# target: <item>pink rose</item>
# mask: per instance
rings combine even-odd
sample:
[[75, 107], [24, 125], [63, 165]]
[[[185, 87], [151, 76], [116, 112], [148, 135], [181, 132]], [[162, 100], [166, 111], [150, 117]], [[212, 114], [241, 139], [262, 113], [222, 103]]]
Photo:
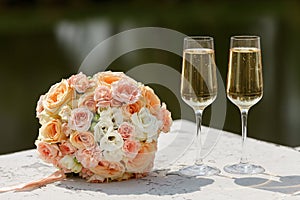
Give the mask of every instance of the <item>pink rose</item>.
[[92, 119], [93, 119], [93, 113], [88, 109], [84, 107], [85, 108], [77, 108], [73, 110], [72, 109], [71, 115], [69, 119], [69, 120], [68, 124], [71, 129], [76, 130], [82, 132], [86, 131], [90, 128]]
[[94, 137], [94, 135], [90, 132], [80, 132], [76, 131], [76, 132], [71, 134], [70, 139], [71, 144], [75, 147], [79, 149], [91, 149], [95, 147], [96, 143]]
[[163, 122], [161, 129], [162, 131], [166, 133], [170, 131], [170, 128], [172, 124], [171, 112], [166, 109], [166, 105], [167, 104], [163, 103], [159, 113], [157, 114], [157, 118]]
[[70, 86], [75, 88], [75, 90], [79, 93], [84, 93], [89, 87], [89, 80], [86, 75], [81, 72], [79, 74], [73, 75], [68, 79], [68, 82]]
[[97, 106], [100, 107], [106, 107], [110, 106], [110, 105], [112, 98], [112, 94], [110, 88], [106, 86], [102, 85], [103, 86], [98, 86], [95, 90], [94, 96], [94, 100], [97, 102]]
[[151, 142], [153, 143], [143, 143], [138, 153], [135, 157], [134, 159], [130, 160], [126, 163], [127, 170], [130, 172], [139, 173], [149, 172], [152, 169], [156, 151], [157, 149], [157, 143], [155, 142]]
[[76, 152], [75, 155], [77, 160], [81, 163], [84, 168], [93, 168], [97, 166], [100, 161], [102, 157], [102, 153], [101, 152], [98, 148], [96, 148], [89, 150], [85, 149], [81, 149]]
[[114, 99], [122, 103], [128, 104], [132, 104], [136, 102], [139, 98], [141, 94], [141, 92], [137, 84], [130, 80], [125, 78], [124, 78], [120, 80], [112, 83], [112, 93], [113, 99]]
[[129, 123], [125, 122], [124, 122], [119, 126], [118, 131], [124, 140], [128, 140], [127, 139], [131, 138], [135, 130], [135, 127]]
[[91, 93], [88, 93], [80, 97], [78, 102], [78, 106], [80, 107], [84, 107], [88, 108], [91, 112], [96, 112], [96, 101], [94, 99], [94, 93], [90, 92]]
[[119, 101], [115, 99], [112, 99], [111, 102], [110, 106], [111, 105], [113, 107], [118, 107], [122, 106], [122, 102]]
[[51, 144], [41, 141], [36, 141], [37, 151], [38, 151], [41, 158], [42, 159], [46, 162], [49, 163], [53, 163], [51, 164], [57, 165], [58, 161], [61, 157], [61, 154], [57, 145], [55, 144]]
[[139, 152], [141, 146], [139, 142], [134, 140], [127, 140], [124, 142], [123, 149], [124, 153], [125, 151], [126, 156], [130, 158], [130, 159], [134, 159], [138, 153], [138, 150]]
[[60, 145], [59, 143], [59, 148], [61, 153], [62, 153], [63, 156], [67, 155], [71, 155], [75, 153], [76, 149], [71, 143], [67, 141], [63, 141]]

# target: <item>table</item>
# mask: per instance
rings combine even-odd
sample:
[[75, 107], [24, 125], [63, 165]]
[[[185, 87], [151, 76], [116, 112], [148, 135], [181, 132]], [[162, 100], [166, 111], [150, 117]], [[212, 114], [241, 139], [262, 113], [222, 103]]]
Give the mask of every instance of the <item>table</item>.
[[[205, 158], [205, 162], [217, 167], [221, 169], [221, 174], [217, 176], [205, 177], [184, 177], [177, 173], [182, 166], [192, 164], [194, 159], [195, 147], [192, 141], [194, 135], [195, 127], [194, 123], [184, 120], [175, 120], [172, 126], [171, 132], [167, 134], [161, 134], [159, 141], [159, 147], [156, 157], [154, 169], [148, 177], [121, 182], [106, 183], [102, 184], [88, 183], [83, 180], [76, 178], [70, 178], [64, 181], [58, 182], [27, 192], [9, 192], [0, 194], [0, 200], [16, 199], [29, 200], [54, 199], [71, 199], [108, 200], [140, 199], [147, 200], [164, 199], [189, 200], [199, 199], [203, 200], [210, 199], [222, 199], [236, 200], [241, 199], [245, 200], [250, 199], [281, 199], [292, 200], [300, 199], [300, 149], [287, 147], [248, 138], [248, 151], [249, 159], [255, 163], [261, 164], [266, 170], [265, 174], [257, 175], [234, 175], [224, 172], [223, 166], [237, 162], [240, 155], [241, 139], [239, 135], [207, 127], [203, 127], [204, 132], [203, 136], [205, 140], [203, 153], [209, 152], [210, 147], [214, 145], [217, 139], [217, 143], [212, 152]], [[0, 156], [0, 187], [8, 186], [29, 181], [34, 180], [47, 176], [57, 170], [53, 167], [43, 162], [38, 158], [36, 150], [29, 150]]]

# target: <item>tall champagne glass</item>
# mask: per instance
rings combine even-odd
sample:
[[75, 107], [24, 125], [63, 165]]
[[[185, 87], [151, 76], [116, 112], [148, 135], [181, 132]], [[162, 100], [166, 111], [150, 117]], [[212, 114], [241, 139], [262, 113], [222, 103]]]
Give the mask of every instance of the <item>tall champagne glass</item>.
[[193, 37], [188, 37], [184, 38], [183, 63], [182, 69], [181, 90], [181, 96], [185, 103], [192, 107], [195, 113], [197, 130], [196, 133], [196, 141], [197, 149], [196, 160], [194, 165], [183, 168], [180, 171], [180, 173], [188, 176], [208, 176], [220, 173], [220, 170], [203, 164], [203, 158], [201, 154], [201, 128], [202, 114], [204, 109], [211, 104], [215, 99], [217, 95], [217, 87], [216, 68], [214, 52], [213, 41], [213, 37], [201, 36], [197, 36]]
[[259, 102], [263, 95], [263, 89], [262, 66], [261, 60], [260, 37], [256, 36], [235, 36], [231, 37], [229, 61], [227, 79], [227, 95], [228, 99], [238, 107], [241, 113], [242, 129], [242, 153], [240, 161], [238, 164], [230, 165], [224, 167], [224, 170], [229, 173], [240, 174], [258, 174], [264, 172], [264, 168], [260, 166], [251, 164], [247, 161], [246, 150], [247, 126], [247, 117], [249, 109], [258, 102]]

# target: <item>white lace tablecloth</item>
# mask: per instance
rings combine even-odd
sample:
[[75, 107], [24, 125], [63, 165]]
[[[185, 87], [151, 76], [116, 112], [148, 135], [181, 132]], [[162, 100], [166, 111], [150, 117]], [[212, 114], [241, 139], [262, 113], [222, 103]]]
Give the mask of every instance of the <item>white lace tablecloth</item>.
[[[225, 173], [223, 169], [224, 165], [237, 162], [240, 156], [241, 140], [240, 136], [220, 130], [204, 128], [204, 138], [206, 138], [203, 151], [205, 155], [214, 144], [217, 139], [219, 139], [213, 150], [205, 159], [205, 162], [217, 167], [221, 169], [221, 174], [217, 176], [205, 177], [184, 177], [179, 175], [178, 171], [182, 166], [192, 164], [194, 159], [195, 148], [192, 139], [194, 135], [195, 127], [194, 123], [183, 120], [176, 120], [173, 125], [170, 133], [161, 135], [159, 139], [159, 147], [156, 158], [155, 165], [155, 169], [151, 172], [149, 176], [141, 179], [118, 182], [99, 184], [87, 183], [83, 180], [75, 178], [70, 178], [64, 181], [58, 182], [27, 192], [9, 192], [0, 194], [0, 200], [16, 199], [25, 200], [34, 200], [49, 199], [53, 200], [64, 199], [112, 200], [139, 199], [147, 200], [164, 199], [180, 199], [192, 200], [196, 199], [245, 200], [261, 199], [272, 200], [282, 199], [293, 200], [300, 199], [300, 154], [299, 149], [286, 147], [251, 139], [248, 140], [248, 150], [249, 160], [261, 165], [266, 169], [266, 173], [259, 175], [245, 176], [235, 175]], [[0, 187], [23, 183], [41, 178], [49, 175], [57, 169], [43, 162], [39, 159], [35, 150], [28, 150], [0, 156]]]

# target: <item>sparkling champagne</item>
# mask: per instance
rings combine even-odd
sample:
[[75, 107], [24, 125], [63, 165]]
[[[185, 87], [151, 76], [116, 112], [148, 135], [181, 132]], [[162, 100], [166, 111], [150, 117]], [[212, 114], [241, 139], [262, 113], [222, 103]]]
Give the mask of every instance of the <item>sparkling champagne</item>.
[[181, 88], [181, 95], [184, 101], [189, 105], [195, 109], [200, 109], [202, 110], [209, 105], [214, 101], [217, 95], [217, 88], [216, 67], [214, 55], [214, 50], [206, 48], [195, 48], [193, 49], [185, 49], [183, 53], [183, 64]]
[[241, 109], [248, 109], [255, 104], [262, 98], [263, 92], [262, 70], [261, 59], [261, 53], [260, 49], [256, 48], [248, 48], [241, 47], [237, 48], [230, 48], [229, 66], [227, 80], [227, 95], [230, 100]]

